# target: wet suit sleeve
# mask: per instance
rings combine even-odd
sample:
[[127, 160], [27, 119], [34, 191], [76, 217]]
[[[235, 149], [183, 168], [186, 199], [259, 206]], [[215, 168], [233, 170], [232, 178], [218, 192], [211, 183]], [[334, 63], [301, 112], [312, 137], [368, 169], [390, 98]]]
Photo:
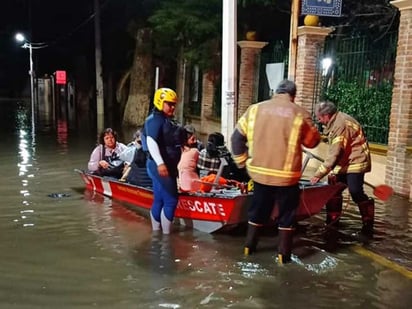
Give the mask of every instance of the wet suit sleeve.
[[159, 147], [157, 143], [152, 137], [148, 136], [147, 139], [147, 144], [149, 152], [156, 164], [158, 166], [165, 163], [164, 162], [163, 159], [160, 153]]
[[147, 135], [146, 139], [147, 145], [148, 150], [154, 161], [156, 162], [157, 166], [165, 163], [161, 155], [159, 142], [161, 141], [161, 136], [163, 127], [164, 119], [163, 117], [155, 116], [145, 124], [146, 128]]

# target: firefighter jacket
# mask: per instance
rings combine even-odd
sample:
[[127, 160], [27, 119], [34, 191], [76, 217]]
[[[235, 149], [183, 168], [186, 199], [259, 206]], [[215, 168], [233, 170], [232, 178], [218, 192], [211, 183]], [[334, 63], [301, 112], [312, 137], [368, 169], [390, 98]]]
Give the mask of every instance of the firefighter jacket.
[[261, 184], [276, 186], [290, 186], [298, 183], [302, 174], [302, 145], [309, 148], [317, 146], [320, 141], [320, 134], [314, 126], [309, 113], [301, 107], [293, 103], [288, 94], [275, 94], [272, 99], [251, 105], [239, 120], [231, 139], [233, 158], [239, 167], [246, 166], [248, 173], [253, 180]]
[[371, 171], [371, 162], [369, 146], [361, 125], [352, 117], [342, 112], [337, 112], [332, 117], [324, 129], [324, 133], [328, 136], [329, 149], [327, 158], [319, 167], [314, 176], [320, 178], [326, 175], [331, 171], [336, 174], [357, 173], [363, 173]]

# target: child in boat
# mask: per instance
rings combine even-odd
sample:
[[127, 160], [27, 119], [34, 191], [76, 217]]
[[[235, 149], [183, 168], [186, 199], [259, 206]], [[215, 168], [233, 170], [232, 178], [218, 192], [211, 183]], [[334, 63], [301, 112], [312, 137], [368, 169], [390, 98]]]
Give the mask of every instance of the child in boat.
[[146, 187], [152, 187], [152, 182], [147, 172], [146, 165], [146, 155], [142, 149], [141, 134], [141, 127], [139, 127], [135, 133], [133, 141], [127, 145], [128, 148], [120, 154], [120, 158], [125, 161], [126, 167], [122, 177], [120, 180], [125, 181], [131, 184]]
[[196, 133], [196, 129], [192, 125], [188, 124], [187, 126], [186, 124], [184, 128], [186, 133], [190, 133], [196, 136], [195, 139], [194, 146], [200, 151], [205, 148], [204, 145], [201, 140], [199, 140]]
[[199, 180], [199, 175], [197, 169], [197, 163], [199, 156], [199, 152], [197, 146], [197, 139], [191, 125], [185, 126], [186, 137], [186, 141], [182, 149], [182, 153], [181, 158], [178, 164], [180, 190], [184, 192], [197, 192], [200, 188], [200, 183], [195, 180]]
[[120, 159], [124, 161], [127, 166], [131, 166], [130, 165], [133, 160], [136, 151], [141, 148], [141, 136], [140, 138], [141, 131], [141, 127], [139, 127], [133, 135], [133, 139], [128, 145], [127, 143], [127, 148], [119, 154]]
[[223, 157], [226, 161], [227, 165], [223, 168], [222, 175], [224, 178], [234, 180], [241, 182], [246, 182], [250, 179], [245, 169], [239, 169], [236, 165], [233, 159], [231, 154], [225, 145], [224, 136], [219, 132], [214, 132], [209, 135], [207, 144], [205, 149], [201, 149], [197, 165], [199, 170], [200, 178], [212, 174], [217, 174]]
[[127, 148], [125, 145], [117, 140], [117, 133], [111, 128], [106, 128], [99, 136], [99, 143], [94, 149], [91, 154], [88, 164], [88, 169], [91, 173], [102, 176], [108, 176], [113, 177], [118, 179], [122, 176], [124, 165], [124, 161], [119, 158], [119, 154]]
[[219, 157], [219, 153], [224, 153], [228, 152], [227, 148], [224, 145], [224, 138], [222, 134], [218, 132], [213, 133], [209, 134], [207, 143], [206, 148], [202, 149], [200, 152], [199, 158], [197, 162], [197, 168], [199, 169], [199, 173], [201, 177], [206, 176], [212, 173], [216, 173], [218, 172], [221, 161]]

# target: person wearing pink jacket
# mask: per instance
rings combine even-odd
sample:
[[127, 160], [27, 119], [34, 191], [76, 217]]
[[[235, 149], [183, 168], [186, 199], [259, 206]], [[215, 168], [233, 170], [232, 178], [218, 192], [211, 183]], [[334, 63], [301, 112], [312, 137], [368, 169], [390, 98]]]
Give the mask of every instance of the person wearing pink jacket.
[[180, 189], [183, 192], [194, 192], [199, 191], [200, 187], [200, 183], [195, 180], [199, 180], [199, 175], [197, 169], [197, 163], [199, 156], [199, 151], [197, 147], [197, 139], [193, 129], [191, 129], [191, 126], [185, 126], [186, 136], [186, 141], [183, 147], [180, 162], [179, 160], [178, 166]]

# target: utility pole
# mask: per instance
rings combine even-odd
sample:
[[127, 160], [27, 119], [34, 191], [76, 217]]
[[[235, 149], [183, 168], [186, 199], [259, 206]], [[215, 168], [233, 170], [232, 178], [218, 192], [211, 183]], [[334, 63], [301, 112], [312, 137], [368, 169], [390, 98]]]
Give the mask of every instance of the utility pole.
[[237, 108], [237, 44], [237, 0], [223, 0], [223, 12], [222, 47], [222, 82], [221, 105], [221, 130], [227, 142], [228, 142], [236, 124]]
[[29, 66], [30, 70], [29, 75], [30, 75], [31, 95], [31, 110], [32, 130], [32, 136], [34, 140], [35, 132], [35, 107], [36, 103], [34, 85], [34, 73], [33, 64], [32, 45], [33, 44], [29, 43], [24, 44], [27, 45], [29, 49]]
[[295, 81], [296, 69], [297, 48], [298, 42], [298, 38], [297, 34], [298, 30], [298, 22], [300, 10], [300, 0], [292, 0], [291, 7], [290, 31], [289, 50], [289, 54], [288, 77], [289, 80]]
[[95, 16], [94, 20], [95, 36], [95, 56], [96, 90], [96, 94], [97, 116], [97, 131], [100, 132], [104, 129], [104, 99], [103, 101], [104, 93], [103, 89], [102, 68], [102, 63], [101, 40], [100, 15], [100, 9], [99, 0], [94, 0], [94, 6]]

